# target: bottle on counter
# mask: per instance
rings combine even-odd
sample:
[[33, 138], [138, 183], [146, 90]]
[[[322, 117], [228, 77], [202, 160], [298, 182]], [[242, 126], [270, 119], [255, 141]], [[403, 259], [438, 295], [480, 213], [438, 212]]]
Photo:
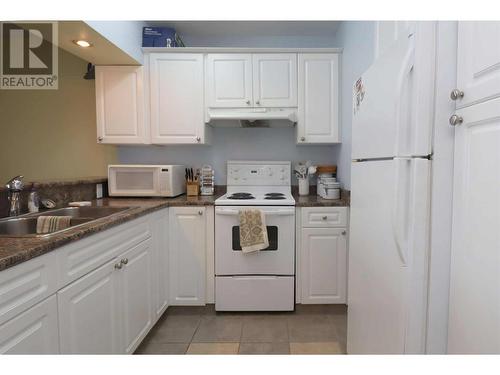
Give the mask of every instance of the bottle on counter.
[[39, 210], [39, 195], [35, 187], [33, 186], [29, 195], [28, 202], [28, 211], [31, 213], [38, 212]]

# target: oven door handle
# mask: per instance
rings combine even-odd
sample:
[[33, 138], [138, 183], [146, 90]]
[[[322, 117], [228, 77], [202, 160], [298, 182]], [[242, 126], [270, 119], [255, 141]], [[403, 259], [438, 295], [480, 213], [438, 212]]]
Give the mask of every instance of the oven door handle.
[[[266, 216], [288, 216], [293, 215], [295, 214], [295, 210], [294, 208], [292, 209], [285, 209], [268, 211], [264, 210], [263, 211]], [[215, 210], [215, 214], [218, 215], [227, 215], [234, 216], [239, 214], [239, 210], [235, 209], [221, 208], [216, 208]]]

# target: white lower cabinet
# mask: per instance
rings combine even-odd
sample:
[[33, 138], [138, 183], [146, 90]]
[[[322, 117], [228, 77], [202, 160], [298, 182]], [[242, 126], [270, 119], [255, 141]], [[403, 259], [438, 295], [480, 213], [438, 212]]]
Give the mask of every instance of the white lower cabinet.
[[120, 262], [122, 265], [120, 281], [121, 301], [120, 307], [123, 318], [122, 330], [125, 347], [125, 353], [130, 354], [134, 351], [146, 335], [153, 324], [152, 278], [152, 263], [151, 240], [147, 240], [128, 251], [121, 257]]
[[152, 238], [151, 236], [152, 246], [153, 270], [153, 283], [152, 288], [153, 292], [154, 314], [156, 320], [165, 312], [169, 305], [169, 264], [168, 231], [168, 220], [169, 218], [168, 209], [162, 210], [157, 213], [152, 214], [151, 226]]
[[107, 263], [88, 275], [80, 279], [58, 292], [59, 321], [61, 352], [69, 354], [109, 354], [132, 353], [153, 325], [152, 279], [153, 281], [152, 264], [151, 240], [145, 240], [120, 256]]
[[59, 317], [60, 347], [63, 354], [121, 354], [121, 320], [119, 282], [120, 270], [114, 267], [118, 265], [117, 259], [113, 259], [99, 268], [71, 284], [57, 293]]
[[190, 207], [170, 207], [169, 219], [170, 279], [170, 305], [204, 305], [206, 301], [206, 258], [207, 232], [206, 207], [200, 207], [192, 206]]
[[57, 305], [56, 296], [52, 295], [6, 323], [0, 326], [0, 354], [55, 354], [59, 353], [57, 313]]
[[[346, 304], [347, 286], [347, 207], [303, 207], [300, 215], [296, 216], [300, 218], [297, 224], [297, 242], [298, 246], [297, 253], [297, 302], [304, 304]], [[320, 217], [318, 224], [313, 218]], [[331, 220], [331, 218], [343, 218], [340, 220]]]
[[304, 228], [302, 232], [301, 255], [302, 304], [308, 304], [346, 303], [346, 267], [347, 263], [346, 250], [346, 242], [345, 229], [333, 228]]
[[135, 350], [169, 305], [201, 305], [214, 302], [214, 207], [187, 206], [164, 209], [61, 248], [0, 273], [0, 297], [7, 296], [0, 303], [0, 343], [0, 353], [33, 354], [131, 354]]

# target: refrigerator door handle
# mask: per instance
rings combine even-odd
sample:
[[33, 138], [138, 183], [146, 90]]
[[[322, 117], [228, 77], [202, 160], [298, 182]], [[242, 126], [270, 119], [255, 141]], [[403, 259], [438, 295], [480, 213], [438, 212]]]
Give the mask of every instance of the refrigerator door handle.
[[408, 49], [403, 59], [402, 67], [399, 73], [397, 81], [397, 89], [396, 100], [395, 113], [396, 135], [395, 154], [399, 155], [401, 152], [400, 148], [401, 144], [402, 129], [401, 128], [401, 111], [403, 94], [404, 84], [408, 76], [412, 70], [414, 65], [415, 52], [414, 45], [414, 35], [409, 36], [410, 40]]
[[403, 162], [407, 162], [412, 159], [409, 157], [394, 157], [395, 169], [395, 188], [392, 218], [392, 222], [393, 236], [399, 257], [403, 266], [407, 266], [407, 257], [405, 251], [407, 247], [407, 241], [401, 233], [408, 225], [408, 215], [404, 215], [404, 217], [400, 214], [402, 209], [401, 200], [401, 181], [400, 183], [401, 175], [401, 165]]

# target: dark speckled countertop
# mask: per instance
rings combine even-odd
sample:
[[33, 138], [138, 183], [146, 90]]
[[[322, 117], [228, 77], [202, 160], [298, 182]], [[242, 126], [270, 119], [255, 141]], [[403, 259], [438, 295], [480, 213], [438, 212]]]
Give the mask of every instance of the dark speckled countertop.
[[[214, 205], [215, 200], [225, 193], [225, 187], [219, 187], [214, 196], [204, 196], [190, 197], [183, 195], [173, 198], [106, 198], [93, 201], [94, 205], [99, 206], [122, 207], [131, 207], [131, 209], [106, 217], [99, 219], [48, 237], [34, 237], [28, 238], [0, 237], [0, 271], [16, 265], [33, 258], [44, 254], [64, 245], [134, 219], [163, 208], [177, 206], [209, 206]], [[340, 200], [327, 200], [319, 198], [313, 190], [309, 196], [298, 196], [297, 192], [293, 191], [297, 207], [318, 206], [326, 207], [331, 206], [349, 206], [349, 192], [343, 191]]]
[[213, 205], [215, 200], [223, 194], [219, 193], [215, 196], [207, 196], [189, 197], [184, 195], [174, 198], [106, 198], [99, 200], [93, 201], [93, 205], [99, 206], [122, 207], [131, 207], [131, 209], [102, 218], [96, 220], [77, 227], [66, 230], [63, 232], [46, 237], [26, 237], [22, 238], [8, 237], [0, 237], [0, 271], [49, 252], [57, 248], [69, 243], [134, 219], [157, 210], [171, 206], [194, 206]]
[[341, 190], [341, 198], [332, 200], [333, 199], [323, 199], [317, 195], [315, 187], [311, 186], [310, 194], [306, 196], [299, 196], [297, 189], [292, 189], [292, 194], [296, 202], [296, 207], [346, 207], [350, 206], [350, 192], [346, 190]]

